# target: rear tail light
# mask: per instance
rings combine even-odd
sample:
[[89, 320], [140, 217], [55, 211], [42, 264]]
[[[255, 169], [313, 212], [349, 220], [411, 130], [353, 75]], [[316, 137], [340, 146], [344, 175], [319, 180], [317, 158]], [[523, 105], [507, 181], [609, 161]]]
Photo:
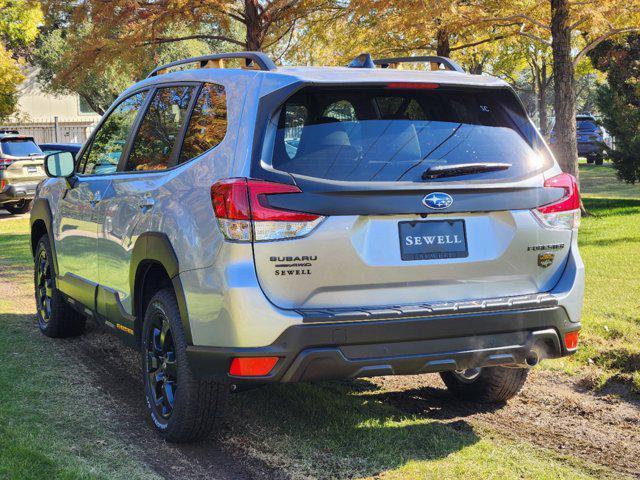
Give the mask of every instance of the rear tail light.
[[534, 215], [545, 228], [560, 230], [570, 229], [578, 229], [580, 222], [580, 198], [577, 183], [575, 177], [567, 173], [563, 173], [545, 181], [544, 187], [560, 188], [564, 189], [564, 195], [560, 200], [533, 210]]
[[578, 344], [579, 334], [579, 330], [569, 332], [565, 334], [565, 347], [569, 350], [573, 350], [577, 348]]
[[3, 179], [1, 180], [0, 181], [0, 192], [4, 191], [6, 185], [6, 181]]
[[301, 237], [309, 234], [321, 223], [324, 217], [312, 214], [279, 209], [271, 206], [268, 201], [267, 195], [302, 193], [298, 186], [243, 178], [234, 178], [220, 181], [213, 185], [211, 191], [212, 204], [220, 228], [226, 239], [239, 242], [281, 240]]
[[4, 170], [13, 163], [13, 159], [7, 158], [1, 158], [0, 156], [0, 170]]
[[233, 376], [249, 377], [266, 376], [272, 371], [278, 360], [278, 357], [239, 357], [233, 359], [230, 366], [229, 374]]

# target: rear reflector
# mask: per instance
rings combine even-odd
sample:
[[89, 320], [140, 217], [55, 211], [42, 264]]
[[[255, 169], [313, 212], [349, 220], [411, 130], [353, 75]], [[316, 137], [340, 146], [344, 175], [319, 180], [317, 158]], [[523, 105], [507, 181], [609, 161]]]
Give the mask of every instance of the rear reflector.
[[324, 217], [312, 214], [274, 208], [269, 204], [267, 196], [274, 195], [302, 193], [298, 186], [243, 178], [233, 178], [220, 181], [213, 185], [211, 191], [212, 204], [220, 228], [226, 239], [236, 241], [257, 241], [280, 240], [301, 237], [310, 233], [315, 227], [321, 223]]
[[278, 357], [241, 357], [233, 359], [228, 373], [233, 376], [249, 377], [264, 376], [268, 375], [276, 364], [278, 360]]
[[572, 350], [577, 348], [578, 344], [579, 333], [579, 329], [575, 331], [569, 332], [565, 334], [565, 345], [568, 350]]
[[14, 160], [13, 159], [5, 158], [0, 158], [0, 170], [4, 170], [13, 163]]
[[566, 172], [544, 181], [544, 187], [557, 188], [561, 188], [565, 191], [563, 197], [559, 200], [553, 203], [539, 207], [533, 211], [534, 215], [544, 227], [557, 230], [570, 229], [578, 229], [580, 222], [580, 198], [576, 178]]

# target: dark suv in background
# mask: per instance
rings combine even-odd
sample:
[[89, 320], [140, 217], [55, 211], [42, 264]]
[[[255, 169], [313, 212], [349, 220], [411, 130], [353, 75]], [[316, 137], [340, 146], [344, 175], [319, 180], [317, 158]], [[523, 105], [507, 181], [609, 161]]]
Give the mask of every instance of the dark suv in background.
[[[578, 155], [586, 158], [588, 163], [594, 163], [602, 166], [606, 149], [604, 139], [604, 131], [598, 124], [596, 118], [589, 114], [576, 115], [577, 133], [577, 139]], [[550, 143], [554, 145], [556, 138], [555, 125], [550, 134]]]
[[10, 130], [0, 130], [0, 208], [4, 208], [12, 214], [21, 214], [30, 211], [37, 184], [46, 177], [43, 165], [44, 154], [32, 137], [21, 135], [16, 131]]

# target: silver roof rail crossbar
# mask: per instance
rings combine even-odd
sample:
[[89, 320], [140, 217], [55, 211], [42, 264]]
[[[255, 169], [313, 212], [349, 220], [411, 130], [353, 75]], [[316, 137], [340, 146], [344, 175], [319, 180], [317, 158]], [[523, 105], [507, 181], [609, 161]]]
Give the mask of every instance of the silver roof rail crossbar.
[[149, 74], [147, 78], [160, 74], [164, 71], [177, 66], [195, 63], [199, 64], [199, 68], [207, 68], [212, 66], [218, 68], [222, 65], [222, 61], [226, 59], [244, 59], [246, 67], [253, 68], [256, 66], [261, 70], [270, 71], [276, 70], [276, 65], [267, 55], [262, 52], [256, 52], [249, 51], [245, 52], [237, 52], [207, 55], [198, 57], [194, 57], [176, 61], [157, 67]]
[[413, 57], [402, 57], [378, 59], [374, 60], [374, 64], [379, 66], [382, 68], [389, 68], [392, 64], [407, 63], [430, 63], [438, 66], [442, 65], [446, 70], [459, 72], [462, 73], [466, 73], [462, 67], [454, 61], [446, 57], [438, 56], [415, 56]]

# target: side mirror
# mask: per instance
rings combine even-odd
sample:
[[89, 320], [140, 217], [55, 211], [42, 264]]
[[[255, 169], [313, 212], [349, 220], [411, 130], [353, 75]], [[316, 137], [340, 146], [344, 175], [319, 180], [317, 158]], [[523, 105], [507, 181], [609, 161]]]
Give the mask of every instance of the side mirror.
[[57, 178], [68, 178], [72, 176], [74, 172], [75, 162], [73, 154], [70, 152], [56, 152], [51, 154], [50, 154], [45, 157], [44, 166], [46, 174], [50, 177]]

